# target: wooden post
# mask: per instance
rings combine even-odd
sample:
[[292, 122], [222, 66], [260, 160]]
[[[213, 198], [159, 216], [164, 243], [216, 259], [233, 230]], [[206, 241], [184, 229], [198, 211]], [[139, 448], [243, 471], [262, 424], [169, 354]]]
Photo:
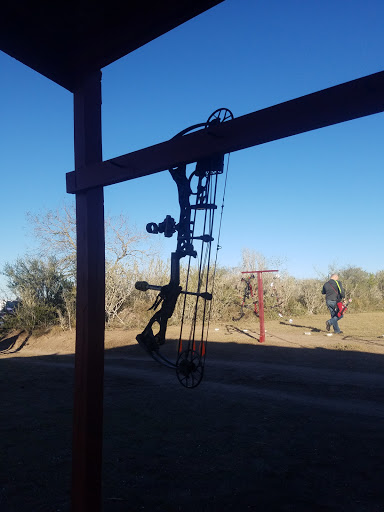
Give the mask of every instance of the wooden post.
[[[72, 512], [100, 512], [102, 508], [102, 446], [104, 355], [105, 297], [105, 255], [103, 187], [76, 193], [77, 255], [77, 274], [76, 339], [73, 432], [72, 465]], [[90, 76], [74, 94], [74, 116], [75, 172], [81, 174], [82, 167], [102, 161], [101, 110], [101, 71]]]

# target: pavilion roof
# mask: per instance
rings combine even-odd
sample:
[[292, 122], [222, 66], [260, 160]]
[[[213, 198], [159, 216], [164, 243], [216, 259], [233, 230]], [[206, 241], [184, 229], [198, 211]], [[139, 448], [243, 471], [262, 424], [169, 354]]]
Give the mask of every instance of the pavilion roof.
[[48, 0], [5, 0], [2, 5], [0, 20], [0, 49], [14, 58], [72, 92], [78, 87], [83, 78], [115, 61], [223, 1], [224, 0], [163, 0], [155, 2], [144, 0], [90, 0], [57, 2]]

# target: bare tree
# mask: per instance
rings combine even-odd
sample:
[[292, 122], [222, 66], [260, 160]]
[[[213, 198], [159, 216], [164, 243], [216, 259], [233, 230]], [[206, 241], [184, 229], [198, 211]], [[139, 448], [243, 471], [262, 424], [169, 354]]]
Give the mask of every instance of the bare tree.
[[267, 262], [265, 257], [260, 253], [256, 251], [246, 248], [242, 248], [242, 260], [241, 265], [243, 271], [262, 270], [267, 269]]
[[[107, 217], [105, 221], [106, 259], [106, 316], [109, 323], [115, 319], [125, 304], [134, 287], [138, 265], [143, 263], [144, 259], [152, 255], [148, 243], [143, 250], [142, 243], [148, 239], [148, 234], [137, 231], [128, 221], [126, 217], [121, 215], [117, 217]], [[76, 218], [74, 205], [65, 204], [60, 208], [36, 215], [29, 212], [27, 216], [32, 225], [34, 234], [39, 242], [39, 251], [40, 255], [54, 254], [62, 273], [75, 280], [76, 270]], [[73, 297], [67, 297], [69, 310], [66, 321], [72, 326], [73, 312]]]
[[[34, 235], [40, 243], [40, 252], [47, 254], [53, 254], [62, 267], [62, 270], [74, 276], [76, 264], [76, 217], [74, 205], [65, 204], [55, 210], [48, 210], [41, 214], [27, 213], [27, 217], [33, 228]], [[139, 248], [139, 244], [148, 238], [148, 233], [138, 232], [134, 226], [130, 225], [126, 217], [122, 215], [116, 217], [106, 217], [105, 223], [106, 255], [106, 260], [113, 265], [131, 256], [134, 261], [148, 252]]]
[[53, 256], [43, 259], [30, 258], [28, 257], [20, 258], [13, 264], [5, 264], [3, 272], [7, 279], [9, 289], [18, 297], [19, 305], [14, 316], [14, 322], [18, 327], [30, 330], [38, 326], [47, 326], [57, 323], [57, 318], [66, 318], [66, 300], [64, 296], [72, 294], [73, 288], [73, 283], [63, 275], [59, 268], [55, 258]]
[[114, 265], [130, 256], [133, 263], [139, 258], [148, 253], [139, 247], [140, 243], [147, 239], [149, 235], [146, 233], [138, 232], [131, 226], [123, 215], [118, 216], [120, 217], [107, 217], [105, 221], [105, 229], [106, 257], [107, 261]]
[[112, 265], [107, 263], [106, 268], [106, 285], [105, 306], [106, 318], [108, 325], [117, 319], [123, 324], [125, 323], [123, 319], [119, 314], [126, 304], [134, 288], [137, 273], [135, 273], [132, 268], [128, 269], [127, 266], [118, 261]]
[[52, 210], [48, 210], [42, 214], [37, 214], [27, 213], [27, 218], [32, 226], [35, 237], [40, 242], [39, 255], [53, 254], [61, 267], [62, 272], [71, 277], [75, 277], [76, 259], [76, 222], [74, 210], [74, 206], [69, 206], [65, 203], [60, 209]]
[[324, 297], [321, 293], [322, 287], [322, 282], [316, 279], [304, 279], [300, 281], [301, 297], [301, 301], [305, 307], [308, 314], [316, 314], [321, 312], [325, 308], [324, 303]]

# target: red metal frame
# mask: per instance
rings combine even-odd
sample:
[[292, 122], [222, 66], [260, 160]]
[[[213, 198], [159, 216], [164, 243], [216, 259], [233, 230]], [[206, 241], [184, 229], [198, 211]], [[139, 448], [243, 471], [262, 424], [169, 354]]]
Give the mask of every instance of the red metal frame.
[[278, 270], [260, 270], [256, 271], [243, 271], [240, 273], [244, 274], [249, 273], [253, 274], [257, 274], [258, 292], [259, 311], [260, 329], [260, 335], [259, 342], [262, 343], [265, 341], [265, 332], [264, 311], [263, 292], [263, 288], [262, 273], [267, 272], [278, 272]]

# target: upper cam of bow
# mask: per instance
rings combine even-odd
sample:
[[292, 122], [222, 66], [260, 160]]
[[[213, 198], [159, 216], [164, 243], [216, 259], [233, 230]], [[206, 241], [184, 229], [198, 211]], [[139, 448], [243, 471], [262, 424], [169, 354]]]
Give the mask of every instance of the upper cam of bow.
[[[146, 291], [150, 289], [160, 291], [151, 309], [156, 311], [141, 334], [136, 337], [139, 344], [157, 361], [171, 368], [175, 368], [179, 380], [185, 387], [196, 387], [202, 380], [205, 357], [205, 341], [196, 342], [195, 337], [194, 325], [192, 339], [187, 343], [187, 347], [182, 347], [181, 335], [179, 342], [178, 358], [174, 364], [160, 352], [160, 346], [165, 343], [166, 331], [169, 318], [173, 315], [180, 294], [195, 296], [196, 302], [194, 324], [196, 323], [197, 305], [200, 299], [204, 301], [204, 316], [206, 301], [212, 300], [212, 295], [208, 290], [208, 270], [206, 274], [206, 283], [205, 290], [201, 280], [203, 270], [200, 262], [198, 285], [197, 291], [192, 292], [187, 289], [188, 283], [184, 291], [180, 283], [180, 260], [185, 257], [197, 258], [198, 254], [194, 246], [194, 240], [201, 241], [201, 261], [203, 257], [203, 245], [209, 246], [208, 254], [211, 254], [210, 248], [213, 240], [212, 236], [214, 211], [217, 207], [215, 203], [217, 181], [217, 176], [223, 173], [224, 161], [224, 155], [220, 154], [198, 161], [195, 170], [188, 179], [186, 165], [170, 169], [170, 173], [177, 186], [179, 199], [180, 214], [178, 223], [168, 214], [163, 222], [157, 224], [153, 222], [147, 224], [146, 228], [149, 233], [156, 234], [160, 233], [169, 238], [177, 232], [177, 243], [176, 250], [171, 253], [171, 273], [169, 283], [162, 286], [149, 284], [144, 281], [137, 282], [135, 286], [138, 290]], [[200, 128], [208, 130], [218, 124], [233, 118], [232, 113], [227, 109], [218, 109], [209, 118], [207, 122], [195, 125], [180, 132], [176, 137], [182, 136], [189, 132]], [[203, 213], [204, 217], [202, 234], [195, 236], [196, 216], [199, 211]], [[192, 190], [192, 183], [197, 181], [195, 191]], [[191, 204], [191, 196], [195, 197], [194, 204]], [[157, 332], [153, 331], [157, 325]]]

